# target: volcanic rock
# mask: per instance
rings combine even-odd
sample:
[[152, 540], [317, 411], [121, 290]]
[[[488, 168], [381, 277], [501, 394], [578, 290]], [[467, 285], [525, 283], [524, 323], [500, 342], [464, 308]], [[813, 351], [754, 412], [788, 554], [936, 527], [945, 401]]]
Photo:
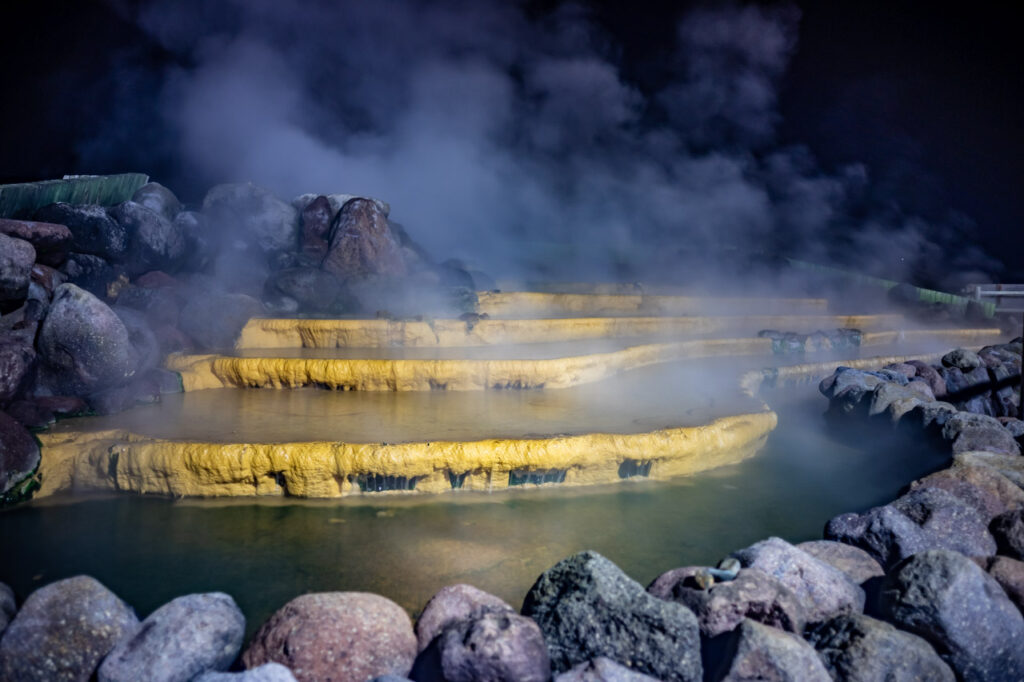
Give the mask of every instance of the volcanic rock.
[[341, 293], [341, 287], [336, 278], [329, 273], [315, 268], [291, 268], [276, 272], [267, 280], [267, 288], [289, 297], [297, 302], [301, 309], [316, 312], [324, 312], [330, 310], [334, 302]]
[[906, 363], [912, 366], [917, 370], [915, 378], [924, 381], [929, 384], [935, 398], [939, 399], [945, 396], [946, 392], [946, 387], [944, 379], [934, 367], [922, 361], [913, 360]]
[[848, 544], [826, 540], [810, 541], [797, 544], [796, 548], [801, 550], [841, 571], [851, 578], [856, 584], [862, 584], [871, 579], [884, 576], [884, 571], [879, 563], [866, 551]]
[[916, 554], [898, 565], [887, 575], [881, 594], [882, 615], [901, 629], [914, 633], [929, 641], [959, 677], [967, 682], [979, 681], [1018, 680], [1024, 678], [1024, 647], [1018, 646], [1024, 639], [1024, 619], [996, 581], [971, 560], [956, 552], [944, 550], [930, 550]]
[[[721, 637], [720, 645], [722, 652], [717, 674], [711, 678], [723, 682], [752, 682], [756, 680], [771, 680], [781, 682], [831, 682], [830, 677], [821, 660], [810, 645], [798, 636], [746, 619], [733, 631]], [[720, 655], [711, 655], [710, 659], [718, 659]]]
[[634, 671], [607, 658], [599, 657], [589, 661], [575, 666], [569, 670], [555, 677], [553, 682], [657, 682], [656, 678]]
[[1020, 560], [1024, 560], [1024, 509], [1018, 508], [1012, 511], [1008, 511], [995, 517], [990, 524], [990, 529], [998, 548], [997, 553]]
[[15, 615], [17, 610], [14, 592], [10, 587], [3, 583], [0, 583], [0, 639], [8, 625]]
[[56, 203], [39, 209], [35, 214], [34, 219], [66, 226], [72, 234], [71, 251], [97, 256], [109, 261], [117, 263], [123, 262], [130, 246], [130, 237], [125, 227], [112, 218], [104, 207], [97, 205], [73, 205], [65, 203]]
[[408, 675], [416, 654], [416, 639], [408, 615], [396, 604], [378, 595], [354, 592], [309, 593], [295, 598], [280, 609], [257, 631], [242, 658], [247, 669], [272, 661], [286, 665], [300, 682], [330, 679], [339, 682], [363, 682], [370, 678], [385, 674]]
[[437, 679], [452, 682], [473, 682], [477, 680], [545, 682], [552, 676], [546, 645], [540, 629], [533, 620], [512, 612], [490, 611], [477, 616], [461, 620], [447, 626], [425, 651], [412, 674], [417, 680]]
[[997, 471], [981, 466], [957, 465], [932, 474], [911, 484], [911, 489], [924, 488], [940, 488], [955, 495], [978, 510], [984, 519], [990, 520], [996, 516], [1010, 510], [1024, 508], [1024, 490]]
[[373, 275], [396, 277], [404, 276], [407, 272], [400, 246], [392, 234], [385, 214], [374, 200], [355, 198], [344, 205], [332, 223], [329, 242], [329, 249], [321, 267], [343, 282], [352, 279], [358, 279]]
[[106, 297], [110, 285], [124, 275], [124, 269], [120, 266], [111, 264], [99, 256], [72, 252], [61, 266], [60, 271], [68, 283], [74, 284], [99, 297]]
[[0, 406], [5, 404], [21, 395], [32, 380], [36, 364], [36, 354], [31, 344], [25, 340], [16, 336], [0, 335]]
[[954, 455], [954, 464], [981, 466], [994, 469], [1017, 485], [1024, 488], [1024, 457], [981, 451], [959, 453]]
[[926, 402], [913, 406], [904, 418], [904, 423], [912, 424], [916, 428], [936, 435], [940, 434], [947, 420], [959, 411], [955, 406], [946, 402], [936, 401], [934, 402]]
[[535, 619], [544, 634], [554, 671], [563, 672], [580, 663], [604, 656], [635, 670], [663, 680], [700, 680], [702, 676], [698, 621], [686, 606], [659, 599], [648, 593], [610, 561], [596, 552], [585, 551], [563, 560], [540, 576], [525, 598], [522, 614]]
[[175, 271], [185, 259], [186, 251], [186, 241], [181, 225], [173, 222], [160, 213], [132, 201], [127, 201], [110, 210], [110, 215], [126, 230], [130, 237], [130, 247], [126, 257], [126, 268], [129, 275], [133, 277], [152, 270], [166, 270]]
[[301, 247], [302, 253], [319, 261], [328, 253], [328, 239], [332, 220], [336, 212], [332, 210], [330, 202], [326, 196], [318, 196], [301, 210], [301, 222], [302, 226], [301, 239]]
[[232, 348], [238, 335], [250, 318], [264, 314], [264, 307], [258, 300], [244, 294], [212, 293], [205, 296], [194, 296], [183, 307], [180, 314], [180, 329], [193, 338], [200, 347], [208, 349]]
[[24, 299], [28, 292], [31, 271], [36, 257], [36, 251], [29, 242], [0, 233], [0, 304], [15, 303]]
[[845, 614], [809, 628], [804, 637], [815, 647], [832, 679], [853, 682], [914, 682], [922, 680], [952, 682], [956, 679], [951, 669], [938, 655], [930, 644], [920, 637], [898, 629], [888, 623], [860, 614]]
[[42, 682], [75, 681], [86, 682], [91, 679], [101, 661], [117, 643], [134, 632], [139, 622], [132, 609], [95, 579], [88, 576], [79, 576], [52, 583], [33, 592], [24, 603], [0, 640], [0, 679], [25, 682], [38, 680]]
[[293, 249], [297, 246], [298, 224], [298, 213], [292, 206], [274, 196], [269, 190], [249, 183], [218, 185], [210, 189], [203, 201], [202, 211], [213, 228], [226, 237], [240, 238], [254, 245], [264, 253]]
[[24, 427], [4, 412], [0, 412], [0, 497], [9, 493], [22, 481], [36, 470], [40, 461], [40, 453], [38, 445], [33, 437]]
[[846, 574], [776, 536], [733, 553], [744, 568], [755, 568], [774, 578], [791, 590], [804, 606], [807, 623], [821, 621], [843, 612], [863, 610], [865, 600], [865, 591]]
[[[208, 672], [194, 678], [193, 682], [296, 682], [296, 678], [287, 667], [277, 663], [268, 663], [252, 669], [236, 673], [214, 672]], [[405, 678], [397, 678], [401, 680]]]
[[806, 616], [802, 603], [789, 588], [760, 570], [752, 569], [741, 569], [734, 580], [714, 583], [709, 589], [701, 589], [694, 581], [694, 576], [704, 569], [697, 567], [687, 567], [672, 570], [656, 578], [648, 588], [648, 592], [660, 598], [683, 604], [697, 616], [702, 636], [713, 637], [732, 630], [746, 618], [774, 627], [797, 633], [802, 632]]
[[160, 215], [168, 220], [173, 220], [182, 209], [182, 205], [173, 192], [166, 187], [156, 182], [149, 182], [138, 189], [131, 197], [131, 201], [140, 205]]
[[23, 240], [31, 244], [35, 250], [35, 260], [47, 265], [54, 266], [62, 263], [71, 247], [73, 239], [71, 231], [64, 225], [43, 222], [5, 219], [0, 219], [0, 233]]
[[159, 608], [146, 618], [132, 635], [120, 641], [105, 658], [98, 671], [98, 682], [132, 682], [145, 679], [151, 682], [189, 682], [196, 676], [206, 671], [225, 671], [235, 659], [242, 645], [245, 628], [245, 618], [232, 598], [224, 593], [189, 594], [175, 599]]
[[113, 310], [91, 294], [72, 284], [63, 284], [56, 290], [50, 310], [40, 329], [37, 343], [41, 359], [73, 393], [82, 393], [122, 384], [132, 377], [138, 365], [139, 358], [131, 342], [129, 332]]
[[1011, 455], [1020, 455], [1020, 445], [1006, 429], [1001, 426], [979, 425], [965, 427], [953, 442], [952, 448], [953, 454], [980, 450]]
[[514, 613], [514, 609], [500, 598], [466, 584], [457, 584], [447, 586], [438, 591], [427, 603], [415, 626], [415, 630], [418, 642], [418, 649], [421, 651], [448, 626], [460, 621], [481, 615], [488, 611]]
[[941, 361], [944, 366], [957, 368], [964, 372], [968, 372], [982, 366], [983, 362], [977, 353], [963, 348], [957, 348], [943, 356]]
[[948, 549], [970, 555], [988, 556], [995, 553], [995, 543], [987, 529], [987, 521], [977, 509], [952, 493], [940, 488], [922, 487], [911, 491], [890, 504], [873, 508], [862, 514], [850, 513], [840, 515], [830, 520], [826, 526], [825, 537], [862, 548], [874, 557], [884, 566], [890, 566], [909, 556], [928, 549]]

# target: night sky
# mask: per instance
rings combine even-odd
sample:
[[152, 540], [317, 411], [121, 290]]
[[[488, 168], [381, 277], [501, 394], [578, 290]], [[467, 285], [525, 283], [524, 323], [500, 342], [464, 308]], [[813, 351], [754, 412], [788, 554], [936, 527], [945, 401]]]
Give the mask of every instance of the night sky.
[[[837, 173], [849, 164], [862, 164], [869, 178], [864, 206], [960, 225], [959, 239], [973, 241], [1006, 265], [1002, 279], [1020, 281], [1024, 275], [1024, 128], [1020, 122], [1024, 69], [1011, 10], [971, 5], [953, 13], [930, 3], [840, 1], [795, 4], [799, 11], [795, 48], [778, 83], [778, 114], [771, 147], [806, 146], [821, 173]], [[209, 180], [238, 180], [194, 172], [179, 152], [181, 132], [161, 116], [168, 73], [195, 68], [195, 52], [167, 47], [136, 23], [140, 3], [127, 0], [61, 2], [8, 2], [1, 30], [0, 183], [33, 180], [73, 173], [145, 172], [191, 201], [199, 200]], [[672, 55], [677, 23], [690, 7], [685, 3], [632, 3], [594, 2], [585, 5], [588, 21], [600, 30], [600, 53], [618, 69], [621, 80], [647, 98], [670, 85], [679, 68]], [[524, 3], [524, 16], [542, 23], [558, 2]], [[653, 106], [637, 125], [666, 126]], [[743, 154], [761, 155], [765, 149], [750, 143]], [[201, 20], [219, 28], [216, 11]], [[337, 28], [338, 41], [347, 40], [344, 27]], [[857, 208], [846, 223], [856, 226]], [[309, 38], [296, 31], [296, 45]], [[767, 8], [795, 6], [761, 2]]]

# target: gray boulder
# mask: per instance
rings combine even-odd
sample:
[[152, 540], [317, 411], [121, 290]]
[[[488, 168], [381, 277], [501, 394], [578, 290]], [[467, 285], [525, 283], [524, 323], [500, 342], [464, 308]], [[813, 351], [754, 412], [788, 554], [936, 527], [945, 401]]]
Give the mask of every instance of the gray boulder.
[[23, 394], [33, 378], [36, 366], [36, 353], [30, 341], [19, 337], [0, 334], [0, 405], [4, 405]]
[[149, 182], [138, 189], [131, 198], [132, 201], [160, 215], [168, 220], [173, 220], [182, 209], [181, 203], [171, 190], [157, 182]]
[[457, 584], [443, 587], [427, 603], [415, 626], [419, 650], [421, 651], [448, 626], [463, 620], [478, 616], [490, 611], [510, 613], [514, 613], [514, 609], [500, 598], [466, 584]]
[[555, 677], [553, 682], [657, 682], [656, 678], [634, 671], [607, 658], [599, 657], [589, 661], [575, 666], [569, 670]]
[[655, 579], [648, 588], [648, 592], [660, 598], [680, 603], [688, 607], [697, 616], [702, 636], [713, 637], [732, 630], [746, 618], [795, 633], [802, 632], [806, 616], [803, 604], [789, 588], [760, 570], [752, 569], [741, 569], [732, 581], [716, 582], [708, 589], [702, 589], [694, 581], [694, 576], [704, 569], [697, 567], [686, 567], [670, 571]]
[[100, 297], [106, 297], [111, 284], [124, 275], [124, 269], [119, 265], [115, 265], [98, 256], [80, 253], [70, 253], [60, 268], [60, 273], [65, 277], [67, 282], [78, 286]]
[[13, 498], [21, 498], [20, 489], [22, 484], [37, 468], [40, 462], [40, 451], [37, 442], [25, 428], [5, 412], [0, 411], [0, 500], [9, 495]]
[[941, 361], [944, 366], [957, 368], [964, 372], [968, 372], [984, 365], [984, 363], [977, 353], [967, 349], [961, 348], [957, 348], [943, 356]]
[[287, 667], [277, 663], [267, 663], [252, 669], [236, 673], [214, 672], [207, 672], [195, 678], [193, 682], [296, 682], [296, 678]]
[[1024, 561], [1004, 556], [994, 556], [996, 557], [971, 558], [993, 577], [1016, 607], [1024, 614]]
[[966, 682], [1016, 680], [1024, 678], [1024, 623], [1024, 619], [996, 581], [971, 560], [956, 552], [944, 550], [930, 550], [915, 555], [896, 566], [887, 576], [882, 589], [880, 606], [883, 617], [902, 629], [918, 635], [929, 641], [959, 677]]
[[908, 424], [917, 429], [935, 434], [940, 434], [947, 420], [959, 411], [953, 404], [941, 401], [923, 402], [912, 407], [902, 421], [904, 424]]
[[990, 524], [990, 530], [996, 542], [998, 554], [1024, 561], [1024, 509], [1019, 508], [1001, 514], [995, 517]]
[[1007, 430], [1000, 425], [996, 426], [984, 425], [986, 426], [970, 426], [962, 430], [952, 444], [952, 449], [954, 454], [962, 452], [981, 450], [1012, 455], [1020, 455], [1020, 445]]
[[814, 649], [800, 637], [747, 619], [728, 635], [724, 635], [723, 654], [716, 674], [712, 675], [711, 679], [723, 682], [750, 682], [766, 680], [781, 682], [830, 682], [831, 678]]
[[8, 585], [0, 582], [0, 639], [10, 622], [16, 614], [16, 604], [14, 592]]
[[190, 336], [197, 344], [206, 349], [218, 349], [231, 348], [242, 329], [251, 318], [264, 314], [263, 305], [256, 299], [245, 294], [211, 293], [207, 295], [194, 295], [183, 307], [180, 314], [179, 328]]
[[977, 509], [954, 494], [938, 488], [923, 487], [911, 491], [890, 504], [873, 508], [862, 514], [850, 513], [840, 515], [830, 520], [826, 526], [825, 538], [861, 547], [887, 568], [918, 552], [930, 549], [948, 549], [970, 555], [987, 556], [995, 553], [996, 545], [987, 528], [988, 522]]
[[237, 656], [242, 645], [245, 629], [245, 618], [231, 596], [221, 593], [187, 595], [177, 598], [159, 608], [144, 620], [137, 631], [117, 644], [104, 660], [98, 671], [98, 682], [130, 682], [145, 679], [151, 682], [188, 682], [201, 673], [226, 670]]
[[911, 490], [922, 488], [940, 488], [949, 492], [971, 505], [986, 519], [990, 521], [998, 515], [1011, 510], [1024, 508], [1024, 490], [997, 471], [987, 467], [963, 465], [956, 465], [920, 479], [911, 484]]
[[218, 185], [210, 189], [203, 201], [202, 211], [212, 228], [224, 237], [240, 238], [252, 244], [264, 253], [294, 250], [298, 244], [298, 213], [292, 206], [276, 197], [267, 189], [248, 183]]
[[117, 263], [123, 262], [130, 245], [129, 235], [125, 227], [112, 218], [103, 206], [95, 205], [73, 205], [65, 203], [56, 203], [39, 209], [34, 216], [36, 220], [65, 225], [72, 233], [71, 251], [97, 256], [105, 260]]
[[0, 305], [20, 302], [27, 297], [32, 268], [36, 258], [36, 251], [29, 242], [0, 233]]
[[648, 593], [610, 561], [596, 552], [585, 551], [563, 560], [541, 575], [526, 596], [522, 614], [535, 619], [544, 634], [554, 672], [564, 672], [578, 664], [603, 656], [643, 673], [664, 680], [700, 680], [702, 676], [698, 622], [693, 613], [682, 605], [662, 600]]
[[512, 612], [487, 612], [482, 615], [462, 620], [448, 626], [430, 646], [436, 649], [436, 666], [434, 670], [416, 668], [412, 676], [419, 680], [436, 679], [451, 682], [473, 682], [477, 680], [491, 680], [495, 682], [545, 682], [551, 678], [551, 668], [543, 635], [535, 621]]
[[56, 265], [62, 262], [71, 246], [73, 239], [71, 232], [66, 226], [57, 224], [33, 221], [0, 219], [0, 234], [23, 240], [31, 244], [35, 250], [36, 260], [49, 265]]
[[733, 553], [743, 567], [757, 569], [774, 578], [790, 589], [803, 604], [808, 623], [825, 620], [839, 613], [864, 610], [865, 591], [846, 574], [806, 552], [777, 537], [772, 537]]
[[921, 361], [911, 361], [907, 363], [917, 369], [915, 378], [927, 383], [931, 389], [935, 398], [940, 399], [946, 395], [946, 388], [944, 379], [935, 368], [928, 364]]
[[309, 593], [295, 598], [272, 615], [257, 631], [242, 658], [243, 665], [250, 669], [269, 662], [278, 662], [288, 667], [299, 682], [311, 682], [329, 679], [338, 682], [361, 682], [384, 674], [407, 675], [411, 669], [416, 653], [416, 640], [409, 617], [403, 609], [393, 602], [375, 594], [354, 592]]
[[128, 330], [115, 313], [104, 303], [88, 292], [72, 284], [64, 284], [57, 287], [49, 312], [41, 327], [37, 343], [41, 359], [58, 377], [60, 383], [72, 393], [82, 393], [125, 383], [132, 377], [138, 366], [139, 358], [131, 342]]
[[930, 644], [920, 637], [898, 629], [888, 623], [860, 614], [844, 614], [808, 629], [804, 636], [815, 648], [832, 678], [849, 682], [914, 682], [924, 680], [940, 682], [954, 682], [956, 678], [950, 668], [938, 655]]
[[139, 622], [132, 609], [95, 579], [87, 576], [79, 576], [52, 583], [33, 592], [24, 603], [0, 640], [0, 679], [22, 682], [38, 681], [43, 682], [78, 681], [86, 682], [92, 678], [101, 661], [117, 643], [135, 631]]
[[181, 226], [159, 213], [133, 201], [127, 201], [110, 210], [111, 216], [124, 227], [130, 238], [130, 246], [125, 258], [128, 275], [132, 277], [154, 270], [173, 272], [177, 270], [184, 261], [186, 254], [186, 240]]
[[857, 584], [862, 584], [871, 579], [884, 576], [884, 571], [881, 565], [866, 551], [848, 544], [826, 540], [810, 541], [797, 544], [797, 548], [834, 567], [846, 574]]
[[978, 466], [990, 468], [996, 471], [1019, 486], [1024, 487], [1024, 458], [1019, 456], [1002, 454], [983, 451], [975, 451], [954, 454], [954, 464]]
[[332, 223], [328, 250], [321, 267], [343, 282], [362, 279], [373, 276], [400, 277], [408, 274], [400, 245], [392, 233], [386, 215], [373, 200], [357, 198], [347, 202]]

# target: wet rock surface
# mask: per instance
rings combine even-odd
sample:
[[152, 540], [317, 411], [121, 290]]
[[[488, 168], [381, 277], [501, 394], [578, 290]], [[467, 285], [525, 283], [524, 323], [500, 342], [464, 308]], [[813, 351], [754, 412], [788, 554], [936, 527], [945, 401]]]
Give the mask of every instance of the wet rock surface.
[[860, 614], [845, 614], [811, 627], [804, 636], [815, 648], [832, 678], [854, 682], [908, 682], [922, 680], [952, 682], [956, 679], [951, 669], [938, 655], [930, 644], [922, 638], [901, 630], [888, 623]]
[[245, 628], [245, 618], [231, 597], [222, 593], [188, 595], [175, 599], [155, 611], [145, 619], [134, 633], [117, 644], [104, 660], [98, 671], [98, 682], [130, 682], [144, 679], [154, 682], [187, 682], [205, 672], [226, 670], [236, 658], [242, 645]]
[[961, 554], [946, 550], [931, 550], [916, 554], [895, 567], [886, 577], [881, 594], [881, 610], [884, 617], [898, 627], [920, 636], [929, 642], [962, 680], [1018, 680], [1024, 676], [1024, 649], [1017, 644], [1024, 640], [1024, 619], [997, 582], [975, 563]]
[[702, 676], [698, 622], [693, 613], [682, 605], [662, 600], [648, 593], [610, 561], [596, 552], [586, 551], [564, 560], [542, 574], [526, 596], [522, 613], [538, 622], [546, 640], [553, 670], [559, 673], [597, 657], [607, 657], [634, 670], [664, 680], [700, 680]]
[[490, 611], [496, 612], [515, 613], [514, 609], [500, 598], [466, 584], [455, 584], [443, 588], [430, 599], [417, 620], [415, 627], [419, 651], [423, 649], [448, 626]]
[[133, 610], [92, 577], [81, 576], [52, 583], [33, 592], [24, 603], [0, 640], [0, 679], [24, 681], [77, 681], [86, 682], [92, 678], [101, 661], [119, 641], [128, 636], [139, 626]]
[[733, 682], [763, 680], [776, 680], [780, 682], [827, 682], [831, 679], [822, 662], [812, 647], [798, 636], [749, 620], [743, 621], [735, 630], [720, 637], [720, 641], [715, 643], [720, 650], [708, 657], [721, 661], [709, 678], [722, 682]]
[[270, 662], [277, 662], [288, 667], [300, 682], [330, 679], [345, 682], [360, 682], [385, 674], [407, 675], [411, 669], [417, 651], [416, 640], [408, 615], [394, 602], [373, 594], [353, 592], [305, 594], [294, 599], [280, 609], [257, 631], [242, 658], [245, 667], [252, 668]]

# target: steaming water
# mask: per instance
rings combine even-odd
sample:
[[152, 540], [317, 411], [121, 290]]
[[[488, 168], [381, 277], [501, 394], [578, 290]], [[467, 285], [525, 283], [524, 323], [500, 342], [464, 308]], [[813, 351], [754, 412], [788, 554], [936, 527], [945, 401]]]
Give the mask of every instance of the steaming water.
[[725, 554], [772, 534], [794, 542], [819, 538], [825, 521], [839, 512], [862, 509], [892, 498], [903, 484], [943, 464], [939, 456], [914, 451], [904, 443], [846, 444], [822, 428], [824, 401], [811, 386], [770, 392], [766, 397], [780, 415], [780, 425], [759, 455], [735, 466], [670, 482], [632, 481], [602, 489], [543, 489], [406, 498], [361, 498], [327, 502], [277, 501], [177, 501], [133, 496], [27, 505], [0, 514], [0, 580], [11, 584], [21, 599], [38, 586], [76, 574], [93, 574], [144, 615], [178, 594], [220, 589], [233, 595], [247, 615], [250, 632], [288, 599], [306, 591], [363, 590], [381, 593], [415, 613], [439, 587], [456, 582], [468, 582], [499, 595], [517, 607], [539, 573], [569, 554], [589, 547], [606, 555], [643, 584], [674, 566], [715, 563]]

